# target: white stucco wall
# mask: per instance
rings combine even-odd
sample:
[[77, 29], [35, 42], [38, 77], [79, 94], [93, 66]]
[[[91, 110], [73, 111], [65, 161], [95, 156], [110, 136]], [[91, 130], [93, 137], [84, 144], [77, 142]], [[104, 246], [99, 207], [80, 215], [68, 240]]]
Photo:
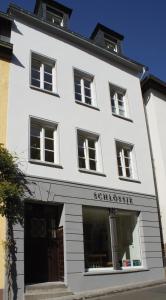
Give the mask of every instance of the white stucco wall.
[[[140, 86], [139, 79], [128, 71], [122, 70], [84, 51], [69, 44], [59, 40], [54, 36], [49, 36], [40, 31], [36, 30], [17, 21], [11, 35], [11, 41], [14, 45], [14, 58], [11, 66], [9, 96], [8, 148], [19, 156], [21, 161], [21, 167], [26, 174], [40, 176], [107, 187], [127, 190], [150, 194], [154, 194], [154, 189], [151, 164], [141, 91]], [[64, 169], [58, 169], [46, 166], [35, 165], [28, 162], [29, 115], [36, 117], [59, 123], [60, 147], [60, 162]], [[76, 128], [78, 128], [96, 133], [100, 135], [102, 155], [103, 171], [107, 177], [80, 173], [78, 169], [77, 152]], [[32, 50], [56, 60], [57, 84], [57, 91], [60, 97], [58, 97], [34, 90], [30, 88], [30, 54]], [[134, 144], [135, 149], [138, 178], [142, 183], [128, 182], [119, 180], [118, 174], [115, 143], [115, 139]], [[94, 110], [75, 103], [74, 93], [73, 68], [76, 68], [94, 75], [97, 106], [101, 111]], [[109, 82], [127, 89], [129, 105], [130, 117], [134, 122], [131, 122], [112, 116], [110, 103], [109, 86]]]
[[157, 183], [159, 199], [161, 218], [163, 233], [164, 243], [166, 243], [166, 143], [165, 132], [166, 110], [166, 97], [158, 92], [152, 90], [147, 93], [146, 96], [149, 100], [146, 106], [149, 126], [151, 140], [155, 167]]

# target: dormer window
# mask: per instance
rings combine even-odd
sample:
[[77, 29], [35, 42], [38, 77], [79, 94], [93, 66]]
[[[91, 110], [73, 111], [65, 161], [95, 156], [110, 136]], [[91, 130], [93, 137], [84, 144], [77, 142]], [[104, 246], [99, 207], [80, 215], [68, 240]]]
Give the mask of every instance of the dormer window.
[[122, 41], [124, 37], [120, 34], [99, 23], [98, 23], [95, 28], [90, 38], [98, 45], [110, 51], [110, 52], [114, 52], [120, 54], [121, 54], [122, 51], [121, 47]]
[[35, 15], [36, 15], [46, 21], [53, 25], [62, 27], [67, 28], [68, 28], [68, 25], [69, 21], [72, 11], [71, 9], [59, 3], [54, 0], [36, 0], [36, 3], [34, 11]]
[[50, 7], [47, 7], [46, 12], [46, 19], [47, 21], [56, 25], [64, 27], [63, 26], [63, 14], [57, 10], [54, 9]]
[[106, 48], [109, 50], [117, 52], [117, 42], [109, 37], [110, 36], [104, 35], [104, 40]]

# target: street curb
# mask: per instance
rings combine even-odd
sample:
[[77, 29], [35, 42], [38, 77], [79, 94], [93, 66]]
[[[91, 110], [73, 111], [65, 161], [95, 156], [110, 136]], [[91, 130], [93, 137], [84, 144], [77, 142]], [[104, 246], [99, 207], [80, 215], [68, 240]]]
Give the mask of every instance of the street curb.
[[[125, 292], [130, 291], [134, 291], [139, 289], [151, 287], [161, 285], [166, 284], [166, 280], [165, 279], [161, 281], [152, 281], [148, 283], [141, 283], [134, 285], [127, 285], [123, 287], [118, 286], [113, 288], [108, 288], [100, 290], [95, 290], [95, 293], [94, 291], [86, 294], [86, 296], [84, 292], [84, 297], [81, 299], [79, 297], [79, 300], [89, 299], [97, 298], [98, 297], [103, 296], [107, 296], [111, 294], [116, 294]], [[76, 300], [77, 300], [77, 298], [75, 299], [75, 298], [71, 300]]]
[[[61, 297], [56, 298], [56, 300], [83, 300], [97, 298], [103, 296], [110, 296], [108, 295], [113, 294], [122, 293], [128, 291], [132, 291], [144, 288], [153, 287], [161, 285], [166, 284], [166, 280], [164, 279], [165, 280], [156, 281], [152, 281], [145, 283], [141, 283], [133, 285], [128, 285], [121, 287], [123, 286], [117, 286], [112, 288], [98, 289], [91, 291], [82, 292], [76, 293], [77, 294], [71, 296]], [[47, 300], [49, 300], [48, 298]], [[54, 300], [53, 298], [52, 300]]]

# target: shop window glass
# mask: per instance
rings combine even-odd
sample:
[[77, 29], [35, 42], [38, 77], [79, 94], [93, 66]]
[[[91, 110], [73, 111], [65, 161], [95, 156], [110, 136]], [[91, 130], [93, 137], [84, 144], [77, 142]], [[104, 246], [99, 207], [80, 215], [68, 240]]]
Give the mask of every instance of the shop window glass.
[[84, 207], [83, 210], [83, 219], [84, 241], [85, 263], [85, 270], [89, 271], [95, 268], [104, 268], [113, 266], [112, 260], [111, 245], [110, 231], [109, 216], [109, 212], [107, 209]]
[[117, 230], [118, 248], [119, 260], [120, 266], [124, 268], [127, 267], [136, 267], [141, 266], [141, 254], [140, 250], [139, 233], [138, 218], [138, 214], [135, 212], [120, 212], [120, 210], [117, 214], [116, 218]]

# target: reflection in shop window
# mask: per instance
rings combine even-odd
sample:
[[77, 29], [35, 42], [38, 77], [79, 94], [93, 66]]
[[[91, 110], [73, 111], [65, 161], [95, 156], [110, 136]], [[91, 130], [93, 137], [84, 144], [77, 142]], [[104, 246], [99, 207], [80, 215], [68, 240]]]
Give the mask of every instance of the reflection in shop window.
[[[123, 210], [117, 210], [114, 216], [109, 213], [109, 209], [88, 207], [83, 207], [83, 220], [84, 242], [85, 270], [87, 271], [100, 270], [108, 268], [116, 269], [117, 261], [121, 268], [121, 269], [139, 267], [141, 266], [141, 256], [139, 236], [138, 216], [138, 212], [131, 212]], [[116, 223], [110, 221], [111, 217], [115, 217]], [[117, 255], [112, 255], [116, 248]], [[117, 245], [112, 245], [116, 239], [117, 241]], [[118, 237], [113, 239], [110, 237], [114, 235], [114, 236]], [[114, 261], [116, 256], [116, 261]]]
[[96, 268], [101, 268], [112, 267], [111, 241], [110, 236], [109, 214], [108, 210], [100, 208], [95, 208], [83, 207], [83, 218], [84, 240], [85, 263], [85, 269], [88, 270]]
[[119, 211], [116, 217], [117, 229], [118, 248], [119, 258], [119, 262], [121, 266], [121, 267], [125, 268], [126, 267], [136, 267], [141, 266], [141, 259], [140, 246], [139, 237], [138, 218], [138, 214], [135, 212], [125, 212]]

